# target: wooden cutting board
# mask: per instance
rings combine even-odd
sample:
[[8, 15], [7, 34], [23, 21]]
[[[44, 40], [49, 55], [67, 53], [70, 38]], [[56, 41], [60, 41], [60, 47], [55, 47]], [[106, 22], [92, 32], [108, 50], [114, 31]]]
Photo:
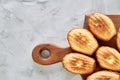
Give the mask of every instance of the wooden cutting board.
[[[71, 52], [76, 52], [74, 51], [69, 47], [65, 48], [64, 48], [51, 44], [47, 44], [49, 43], [45, 44], [40, 44], [36, 46], [33, 50], [32, 55], [33, 60], [37, 63], [39, 64], [46, 65], [55, 64], [53, 63], [61, 62], [63, 58], [65, 55], [70, 53]], [[106, 15], [111, 18], [116, 27], [116, 30], [118, 30], [120, 25], [120, 15]], [[115, 37], [109, 41], [109, 43], [104, 42], [100, 40], [97, 41], [101, 44], [99, 45], [107, 45], [113, 47], [117, 49], [116, 45], [115, 40], [116, 37]], [[86, 15], [85, 17], [84, 24], [83, 28], [85, 28], [89, 30], [88, 25], [88, 16], [90, 15]], [[46, 50], [50, 53], [49, 54], [48, 58], [43, 58], [41, 55], [42, 51], [43, 51]], [[83, 79], [84, 80], [85, 80], [88, 75], [81, 75]], [[98, 66], [95, 71], [101, 70], [101, 68], [97, 65]]]

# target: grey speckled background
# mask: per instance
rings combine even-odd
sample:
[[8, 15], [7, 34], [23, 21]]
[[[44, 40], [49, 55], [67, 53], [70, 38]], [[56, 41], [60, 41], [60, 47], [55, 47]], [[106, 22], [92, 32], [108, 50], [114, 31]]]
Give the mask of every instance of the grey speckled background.
[[75, 27], [83, 27], [84, 18], [85, 14], [88, 14], [94, 12], [101, 12], [111, 14], [119, 14], [120, 12], [120, 0], [0, 0], [0, 80], [81, 80], [80, 76], [68, 72], [64, 69], [62, 67], [61, 63], [54, 64], [48, 66], [38, 65], [34, 63], [31, 57], [31, 53], [34, 46], [40, 43], [48, 42], [49, 43], [55, 44], [60, 46], [65, 47], [69, 46], [66, 39], [66, 35], [69, 30]]

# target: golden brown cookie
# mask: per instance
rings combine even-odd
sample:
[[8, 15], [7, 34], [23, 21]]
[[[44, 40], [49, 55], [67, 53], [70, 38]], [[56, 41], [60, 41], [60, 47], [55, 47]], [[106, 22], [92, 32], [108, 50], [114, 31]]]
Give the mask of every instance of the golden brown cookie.
[[76, 51], [89, 55], [92, 55], [94, 53], [98, 46], [98, 42], [97, 41], [94, 37], [91, 32], [86, 29], [79, 28], [75, 28], [71, 30], [68, 32], [68, 34], [67, 38], [71, 48]]
[[95, 69], [96, 65], [96, 61], [92, 58], [82, 54], [78, 53], [70, 53], [66, 55], [63, 59], [62, 64], [63, 62], [63, 67], [69, 71], [73, 73], [80, 74], [88, 74], [92, 73]]

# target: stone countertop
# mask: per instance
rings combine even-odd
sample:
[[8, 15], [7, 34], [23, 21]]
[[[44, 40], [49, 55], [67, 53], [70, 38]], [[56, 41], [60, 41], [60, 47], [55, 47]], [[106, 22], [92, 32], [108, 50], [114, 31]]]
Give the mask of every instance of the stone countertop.
[[110, 0], [107, 2], [108, 0], [0, 0], [0, 80], [82, 80], [80, 76], [80, 75], [73, 74], [67, 71], [63, 68], [61, 63], [59, 63], [47, 66], [39, 65], [33, 62], [31, 55], [32, 50], [37, 44], [44, 43], [49, 43], [58, 45], [62, 47], [66, 47], [69, 46], [67, 41], [66, 38], [67, 32], [71, 29], [77, 27], [83, 27], [84, 19], [85, 15], [90, 13], [97, 12], [101, 12], [109, 14], [119, 14], [120, 12], [120, 0]]

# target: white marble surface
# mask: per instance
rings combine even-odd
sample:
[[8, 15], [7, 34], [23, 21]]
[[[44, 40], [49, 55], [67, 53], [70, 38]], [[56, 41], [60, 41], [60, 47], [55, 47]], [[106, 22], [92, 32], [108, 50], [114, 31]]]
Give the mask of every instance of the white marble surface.
[[39, 65], [35, 64], [32, 59], [31, 54], [33, 47], [38, 44], [46, 42], [58, 45], [63, 47], [67, 47], [68, 45], [66, 38], [66, 35], [68, 31], [72, 28], [77, 27], [83, 27], [84, 18], [85, 14], [88, 14], [92, 12], [96, 12], [111, 13], [115, 13], [119, 14], [120, 12], [120, 0], [0, 0], [0, 80], [82, 80], [80, 76], [68, 72], [64, 69], [62, 68], [62, 64], [60, 63], [55, 64], [47, 66]]

